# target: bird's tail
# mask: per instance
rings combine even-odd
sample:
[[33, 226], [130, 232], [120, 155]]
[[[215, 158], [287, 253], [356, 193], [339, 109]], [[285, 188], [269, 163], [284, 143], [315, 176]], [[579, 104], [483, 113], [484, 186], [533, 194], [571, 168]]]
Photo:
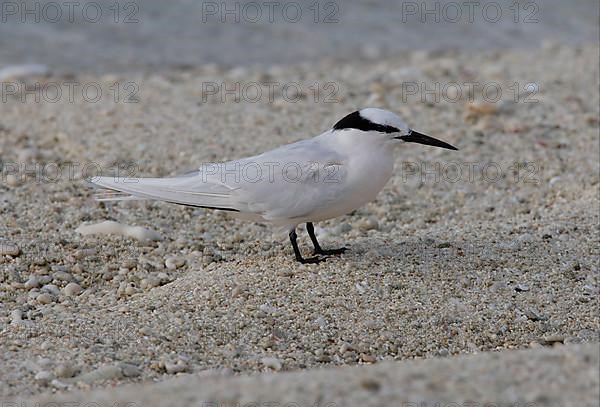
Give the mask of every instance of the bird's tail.
[[235, 190], [220, 182], [203, 181], [201, 176], [189, 176], [185, 177], [161, 178], [129, 178], [95, 177], [89, 180], [92, 184], [104, 188], [95, 194], [95, 199], [102, 201], [141, 200], [149, 199], [196, 207], [234, 211], [238, 211], [233, 194]]
[[103, 188], [99, 188], [94, 194], [94, 199], [98, 201], [113, 201], [136, 200], [143, 200], [147, 198], [137, 197], [128, 193], [123, 192], [112, 189]]

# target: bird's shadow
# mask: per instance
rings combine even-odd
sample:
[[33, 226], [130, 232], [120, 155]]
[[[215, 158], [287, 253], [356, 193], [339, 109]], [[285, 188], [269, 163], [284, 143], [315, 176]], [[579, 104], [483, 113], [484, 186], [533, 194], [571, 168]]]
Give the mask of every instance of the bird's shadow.
[[503, 266], [509, 267], [517, 261], [523, 263], [524, 258], [533, 259], [548, 255], [548, 247], [541, 241], [532, 243], [526, 246], [516, 248], [512, 248], [507, 244], [493, 244], [479, 240], [449, 240], [415, 237], [397, 241], [386, 239], [366, 237], [355, 241], [344, 255], [346, 261], [369, 264], [387, 263], [392, 262], [402, 265], [425, 267], [431, 265], [437, 268], [444, 267], [448, 269], [461, 269], [470, 268], [477, 269]]

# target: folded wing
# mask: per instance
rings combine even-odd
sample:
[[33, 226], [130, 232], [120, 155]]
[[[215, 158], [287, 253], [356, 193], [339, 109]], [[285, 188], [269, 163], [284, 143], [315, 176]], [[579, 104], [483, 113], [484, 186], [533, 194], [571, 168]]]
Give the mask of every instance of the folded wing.
[[129, 178], [95, 177], [90, 180], [93, 184], [108, 189], [97, 194], [96, 198], [101, 201], [112, 200], [127, 200], [146, 199], [159, 200], [172, 203], [190, 206], [235, 211], [239, 211], [235, 204], [234, 189], [224, 184], [212, 181], [201, 182], [201, 176], [181, 176], [183, 177], [160, 178]]
[[108, 190], [96, 195], [98, 200], [107, 200], [151, 199], [184, 205], [254, 214], [267, 221], [277, 221], [304, 217], [329, 206], [343, 195], [343, 182], [346, 176], [345, 160], [332, 150], [326, 148], [316, 138], [293, 143], [250, 158], [218, 164], [206, 164], [199, 169], [178, 177], [158, 178], [121, 179], [109, 177], [97, 177], [90, 180], [93, 183]]

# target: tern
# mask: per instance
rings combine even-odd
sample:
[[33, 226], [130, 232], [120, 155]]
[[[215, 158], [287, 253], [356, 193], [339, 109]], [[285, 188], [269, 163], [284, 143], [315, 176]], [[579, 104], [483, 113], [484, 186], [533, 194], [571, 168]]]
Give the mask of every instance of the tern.
[[[413, 130], [396, 114], [379, 108], [365, 108], [349, 114], [340, 120], [330, 129], [315, 137], [288, 144], [252, 157], [227, 162], [205, 164], [193, 171], [179, 176], [163, 178], [133, 178], [93, 177], [90, 182], [105, 189], [95, 197], [99, 200], [158, 200], [176, 204], [224, 211], [237, 218], [266, 223], [283, 228], [288, 232], [296, 260], [302, 263], [319, 263], [329, 256], [344, 253], [346, 247], [328, 250], [321, 247], [315, 234], [313, 223], [345, 215], [374, 199], [392, 176], [394, 165], [394, 148], [405, 143], [416, 143], [453, 150], [458, 149], [447, 143]], [[296, 227], [306, 222], [306, 229], [314, 247], [314, 257], [303, 257], [297, 243]]]

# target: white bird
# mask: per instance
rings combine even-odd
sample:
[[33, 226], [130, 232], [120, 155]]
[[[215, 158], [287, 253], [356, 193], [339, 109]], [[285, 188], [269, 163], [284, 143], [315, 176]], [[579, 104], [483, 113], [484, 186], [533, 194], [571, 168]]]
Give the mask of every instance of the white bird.
[[[330, 129], [318, 136], [283, 146], [256, 156], [228, 162], [204, 164], [199, 169], [181, 176], [165, 178], [128, 178], [96, 177], [91, 179], [92, 183], [110, 190], [98, 196], [98, 200], [152, 199], [189, 206], [222, 210], [238, 218], [267, 223], [287, 229], [296, 260], [302, 263], [316, 263], [325, 260], [323, 256], [343, 253], [347, 249], [323, 250], [315, 236], [313, 223], [344, 215], [373, 200], [392, 176], [394, 163], [393, 149], [406, 141], [456, 150], [452, 145], [412, 130], [395, 113], [377, 108], [365, 108], [345, 116]], [[305, 258], [298, 249], [296, 227], [304, 222], [314, 247], [315, 257]]]

